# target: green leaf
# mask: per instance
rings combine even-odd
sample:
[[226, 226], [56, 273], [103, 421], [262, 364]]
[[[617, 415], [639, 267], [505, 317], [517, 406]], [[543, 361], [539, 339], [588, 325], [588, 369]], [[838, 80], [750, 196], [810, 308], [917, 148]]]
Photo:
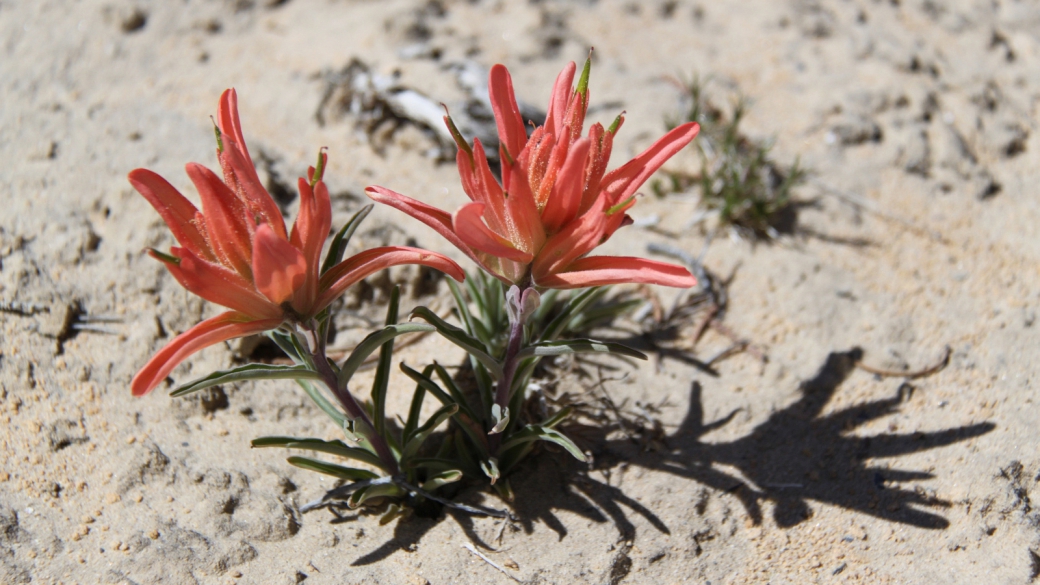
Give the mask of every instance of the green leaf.
[[403, 490], [395, 484], [390, 483], [375, 485], [361, 489], [353, 493], [348, 501], [348, 505], [352, 508], [356, 508], [364, 504], [369, 500], [381, 497], [397, 497], [405, 494]]
[[302, 360], [298, 354], [294, 345], [288, 336], [275, 330], [272, 330], [265, 333], [273, 342], [295, 362], [298, 364], [302, 363]]
[[387, 506], [386, 512], [380, 517], [379, 522], [380, 525], [385, 525], [398, 518], [406, 516], [410, 513], [410, 509], [401, 505], [395, 503]]
[[604, 294], [608, 287], [601, 286], [587, 289], [570, 299], [567, 305], [545, 328], [539, 337], [539, 341], [550, 341], [555, 339], [563, 333], [567, 325], [575, 315], [581, 312], [584, 308]]
[[573, 456], [580, 461], [586, 461], [585, 456], [579, 448], [567, 437], [557, 430], [538, 425], [529, 425], [522, 430], [516, 433], [501, 445], [500, 453], [503, 453], [510, 449], [532, 441], [541, 440], [555, 443], [561, 446]]
[[498, 404], [493, 404], [491, 410], [491, 421], [493, 424], [493, 428], [487, 433], [490, 435], [497, 434], [503, 432], [508, 424], [510, 419], [510, 412], [508, 407], [503, 408]]
[[422, 444], [435, 428], [444, 422], [458, 411], [459, 407], [458, 404], [446, 405], [439, 409], [429, 418], [425, 424], [415, 430], [414, 434], [404, 439], [404, 448], [402, 449], [401, 460], [405, 461], [417, 453]]
[[494, 485], [501, 476], [498, 466], [498, 462], [495, 457], [491, 457], [484, 461], [480, 461], [480, 468], [490, 480], [491, 485]]
[[435, 326], [419, 323], [403, 323], [388, 326], [383, 329], [370, 334], [358, 344], [341, 366], [338, 381], [341, 386], [346, 385], [357, 370], [363, 363], [368, 356], [385, 343], [400, 335], [408, 333], [435, 331]]
[[345, 428], [348, 421], [347, 417], [327, 398], [325, 394], [313, 386], [310, 381], [297, 379], [296, 381], [317, 406], [325, 412], [336, 424], [337, 428]]
[[459, 481], [463, 476], [463, 472], [458, 469], [450, 469], [441, 472], [429, 478], [418, 487], [425, 491], [433, 491], [445, 485]]
[[540, 424], [540, 426], [547, 428], [553, 428], [568, 417], [573, 410], [573, 406], [567, 406], [551, 417]]
[[[445, 279], [454, 298], [459, 315], [465, 328], [470, 334], [474, 334], [473, 319], [464, 295], [458, 283], [455, 282], [454, 279]], [[467, 281], [472, 277], [467, 274]]]
[[339, 440], [329, 441], [313, 438], [302, 438], [275, 436], [256, 438], [251, 443], [252, 447], [256, 448], [275, 447], [315, 451], [355, 460], [383, 469], [384, 465], [379, 457], [367, 450], [355, 447], [351, 447]]
[[[394, 342], [394, 338], [392, 337], [380, 346], [380, 353], [371, 393], [373, 404], [373, 422], [376, 434], [387, 440], [386, 432], [385, 407]], [[387, 310], [385, 325], [389, 327], [395, 325], [398, 319], [398, 310], [400, 298], [400, 285], [395, 285], [391, 292]]]
[[318, 460], [305, 457], [294, 456], [287, 459], [290, 464], [297, 467], [321, 473], [349, 481], [356, 481], [379, 478], [379, 476], [371, 471], [337, 465]]
[[232, 369], [219, 371], [182, 385], [169, 394], [174, 397], [180, 397], [212, 386], [249, 380], [298, 380], [303, 379], [316, 380], [321, 378], [318, 373], [302, 365], [289, 366], [285, 365], [257, 364], [249, 364]]
[[515, 493], [514, 493], [508, 478], [504, 478], [491, 486], [495, 489], [495, 490], [501, 499], [507, 502], [512, 502], [515, 498]]
[[427, 308], [419, 306], [412, 310], [412, 316], [421, 318], [435, 327], [444, 338], [460, 347], [483, 364], [496, 380], [502, 378], [502, 367], [498, 361], [484, 351], [481, 343], [463, 330], [448, 323]]
[[429, 457], [425, 458], [415, 457], [406, 462], [404, 466], [407, 469], [426, 469], [432, 474], [436, 474], [445, 471], [457, 468], [458, 461], [441, 457]]
[[648, 359], [646, 355], [636, 350], [627, 347], [619, 343], [598, 341], [589, 339], [574, 339], [542, 342], [523, 348], [518, 354], [518, 358], [523, 359], [531, 357], [545, 357], [576, 353], [597, 352], [613, 353], [644, 360]]
[[[407, 420], [402, 431], [402, 440], [412, 434], [419, 425], [419, 419], [423, 402], [425, 397], [426, 391], [422, 384], [417, 384], [410, 406]], [[428, 378], [433, 373], [433, 365], [429, 365], [424, 368], [422, 375]]]
[[624, 313], [628, 312], [644, 303], [643, 299], [634, 299], [632, 300], [611, 303], [605, 306], [595, 308], [576, 314], [566, 326], [566, 330], [574, 332], [578, 332], [588, 328], [597, 322], [601, 320], [613, 319]]
[[442, 384], [446, 387], [454, 402], [460, 406], [460, 411], [475, 419], [480, 419], [472, 409], [469, 404], [464, 394], [457, 385], [454, 380], [445, 368], [435, 361], [433, 365], [435, 371]]
[[349, 241], [361, 223], [373, 209], [374, 205], [369, 204], [354, 214], [337, 234], [333, 239], [326, 257], [321, 268], [321, 273], [323, 274], [341, 261], [347, 247]]

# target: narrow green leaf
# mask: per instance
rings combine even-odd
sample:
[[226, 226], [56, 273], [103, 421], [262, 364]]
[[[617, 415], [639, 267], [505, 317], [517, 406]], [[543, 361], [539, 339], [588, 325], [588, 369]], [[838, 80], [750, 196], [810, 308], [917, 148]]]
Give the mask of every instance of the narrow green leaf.
[[271, 340], [297, 364], [301, 364], [302, 360], [296, 350], [296, 347], [288, 336], [275, 330], [264, 333]]
[[446, 387], [453, 400], [460, 406], [461, 411], [474, 418], [479, 418], [470, 406], [464, 394], [446, 369], [435, 361], [433, 365], [435, 371], [442, 384]]
[[[409, 437], [419, 425], [419, 418], [426, 393], [426, 389], [421, 384], [417, 384], [416, 388], [413, 395], [409, 410], [409, 414], [402, 431], [402, 443], [405, 442], [405, 437]], [[423, 375], [428, 378], [432, 373], [434, 369], [432, 365], [427, 365], [423, 371]]]
[[573, 340], [562, 340], [541, 342], [524, 348], [517, 354], [519, 358], [556, 356], [560, 355], [576, 353], [599, 352], [612, 353], [644, 360], [648, 359], [646, 355], [636, 350], [627, 347], [619, 343], [598, 341], [589, 339], [575, 339]]
[[[373, 420], [375, 431], [378, 436], [386, 438], [386, 426], [385, 415], [386, 395], [388, 387], [390, 370], [393, 352], [394, 338], [392, 337], [380, 346], [380, 353], [371, 393], [374, 413]], [[389, 327], [395, 325], [398, 319], [398, 310], [400, 298], [400, 285], [395, 285], [391, 292], [387, 310], [385, 325]]]
[[355, 509], [370, 500], [381, 497], [397, 497], [405, 494], [403, 490], [393, 483], [383, 484], [375, 485], [359, 490], [352, 495], [348, 501], [348, 506]]
[[577, 446], [567, 437], [560, 432], [554, 429], [546, 428], [540, 425], [529, 425], [522, 430], [516, 433], [501, 445], [500, 453], [504, 453], [508, 450], [532, 441], [541, 440], [551, 442], [560, 445], [579, 461], [586, 461], [585, 456]]
[[491, 486], [495, 489], [495, 490], [501, 499], [507, 502], [512, 502], [516, 498], [508, 478], [504, 478]]
[[450, 469], [439, 473], [431, 477], [422, 483], [419, 487], [425, 491], [431, 492], [445, 485], [459, 481], [463, 476], [463, 472], [458, 469]]
[[347, 417], [327, 398], [325, 394], [313, 386], [310, 381], [297, 379], [296, 381], [317, 406], [331, 418], [336, 424], [337, 428], [345, 428], [348, 421]]
[[432, 394], [445, 406], [456, 406], [460, 409], [455, 415], [455, 419], [464, 430], [476, 444], [481, 446], [483, 452], [488, 451], [488, 444], [484, 432], [479, 423], [475, 422], [477, 418], [465, 405], [458, 402], [441, 388], [433, 379], [417, 371], [402, 363], [400, 367], [402, 371]]
[[357, 211], [340, 230], [333, 239], [326, 257], [321, 268], [321, 273], [323, 274], [341, 261], [348, 245], [349, 241], [361, 223], [373, 209], [374, 205], [370, 204]]
[[406, 516], [410, 513], [410, 509], [395, 503], [388, 505], [385, 513], [380, 517], [379, 522], [380, 525], [385, 525], [398, 518]]
[[458, 411], [458, 404], [451, 404], [442, 407], [431, 416], [425, 424], [415, 430], [411, 436], [405, 438], [401, 456], [401, 460], [406, 461], [411, 457], [417, 454], [422, 444], [426, 439], [435, 429]]
[[307, 367], [303, 365], [288, 366], [284, 365], [258, 364], [248, 364], [233, 369], [218, 371], [183, 385], [172, 391], [170, 395], [174, 397], [180, 397], [212, 386], [249, 380], [283, 380], [288, 379], [295, 380], [308, 379], [313, 380], [320, 379], [320, 375]]
[[356, 481], [379, 478], [378, 475], [370, 471], [356, 468], [352, 468], [329, 463], [311, 458], [294, 456], [287, 459], [290, 464], [301, 468], [321, 473], [349, 481]]
[[551, 417], [540, 424], [540, 426], [547, 428], [553, 428], [568, 417], [573, 412], [573, 406], [567, 406]]
[[567, 305], [545, 328], [539, 337], [539, 341], [550, 341], [555, 339], [561, 335], [564, 331], [566, 326], [576, 314], [580, 313], [584, 308], [597, 299], [607, 291], [605, 286], [589, 288], [569, 299]]
[[339, 380], [341, 387], [347, 384], [356, 371], [370, 354], [387, 342], [400, 335], [408, 333], [434, 331], [435, 327], [420, 323], [403, 323], [389, 326], [381, 330], [372, 333], [359, 343], [344, 362], [340, 369]]
[[[423, 458], [415, 457], [405, 463], [405, 469], [426, 469], [432, 474], [436, 474], [448, 470], [455, 469], [458, 465], [458, 461], [441, 457]], [[449, 434], [449, 440], [452, 438]]]
[[252, 447], [256, 448], [275, 447], [306, 450], [325, 453], [359, 461], [383, 469], [384, 465], [379, 457], [367, 450], [356, 447], [351, 447], [339, 440], [329, 441], [313, 438], [302, 438], [275, 436], [256, 438], [251, 443]]
[[490, 483], [494, 485], [501, 475], [498, 466], [498, 462], [495, 457], [491, 457], [484, 461], [480, 461], [480, 466], [485, 475], [490, 479]]
[[620, 315], [628, 312], [644, 303], [643, 299], [633, 299], [626, 301], [611, 303], [605, 306], [593, 308], [589, 310], [576, 314], [566, 326], [566, 330], [573, 332], [578, 332], [586, 329], [601, 320], [614, 319]]
[[444, 338], [460, 347], [487, 367], [492, 376], [497, 380], [502, 377], [502, 366], [481, 347], [481, 343], [463, 330], [448, 323], [427, 308], [419, 306], [412, 310], [412, 316], [418, 316], [435, 327]]
[[[464, 294], [458, 283], [451, 279], [445, 279], [454, 298], [457, 310], [465, 328], [470, 334], [474, 334], [473, 325], [473, 319], [471, 314]], [[473, 277], [467, 273], [466, 281], [469, 281]]]

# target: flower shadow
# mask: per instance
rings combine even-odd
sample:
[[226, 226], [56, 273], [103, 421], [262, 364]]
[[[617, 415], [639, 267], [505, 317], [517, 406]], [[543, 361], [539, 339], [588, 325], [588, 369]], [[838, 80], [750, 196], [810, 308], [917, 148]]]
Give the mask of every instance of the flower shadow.
[[[890, 469], [867, 460], [892, 458], [947, 446], [986, 434], [994, 429], [996, 424], [985, 422], [932, 432], [888, 433], [866, 436], [851, 434], [857, 427], [894, 413], [911, 397], [906, 385], [890, 397], [866, 402], [825, 414], [824, 410], [863, 356], [859, 348], [830, 354], [814, 377], [800, 385], [800, 399], [776, 412], [747, 435], [731, 442], [706, 442], [702, 438], [732, 421], [738, 410], [714, 422], [705, 422], [701, 384], [692, 383], [689, 409], [678, 429], [655, 440], [663, 447], [652, 451], [631, 438], [608, 439], [609, 428], [584, 426], [569, 433], [596, 461], [591, 468], [563, 454], [532, 457], [510, 477], [516, 494], [524, 494], [511, 503], [515, 525], [531, 534], [539, 521], [564, 540], [569, 531], [558, 515], [562, 510], [596, 523], [613, 522], [621, 541], [632, 540], [637, 532], [630, 515], [636, 513], [661, 533], [670, 533], [669, 526], [658, 516], [619, 487], [594, 477], [620, 462], [693, 480], [719, 493], [729, 493], [739, 499], [754, 525], [764, 522], [764, 504], [772, 503], [774, 521], [781, 529], [794, 526], [812, 517], [811, 501], [831, 505], [896, 523], [928, 529], [946, 529], [950, 522], [940, 513], [952, 504], [920, 487], [906, 484], [935, 477], [931, 471]], [[421, 517], [398, 522], [394, 537], [352, 564], [365, 565], [385, 559], [398, 550], [412, 549], [445, 515], [437, 518]], [[475, 545], [493, 549], [478, 533], [472, 516], [446, 509]]]
[[862, 436], [851, 434], [857, 427], [895, 412], [911, 396], [905, 385], [894, 396], [852, 406], [827, 414], [822, 412], [863, 355], [859, 348], [830, 354], [814, 378], [800, 384], [801, 397], [791, 405], [776, 412], [747, 435], [731, 442], [705, 442], [701, 438], [730, 421], [737, 411], [718, 421], [705, 424], [700, 383], [692, 383], [689, 411], [677, 430], [663, 439], [666, 448], [653, 452], [643, 452], [630, 440], [604, 441], [592, 448], [602, 462], [620, 458], [638, 466], [688, 478], [720, 492], [733, 493], [741, 502], [755, 525], [763, 521], [762, 503], [773, 502], [773, 519], [779, 527], [791, 527], [811, 517], [810, 501], [832, 505], [897, 523], [932, 529], [946, 528], [950, 522], [937, 512], [952, 505], [920, 487], [907, 486], [905, 482], [934, 478], [929, 471], [899, 470], [866, 462], [871, 459], [897, 457], [949, 445], [986, 434], [996, 427], [991, 421], [931, 432], [896, 433]]

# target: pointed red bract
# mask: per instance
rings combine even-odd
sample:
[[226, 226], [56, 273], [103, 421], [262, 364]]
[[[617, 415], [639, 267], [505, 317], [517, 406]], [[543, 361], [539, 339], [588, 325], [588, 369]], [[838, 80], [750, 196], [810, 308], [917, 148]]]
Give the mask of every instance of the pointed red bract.
[[[610, 173], [606, 173], [614, 137], [624, 120], [620, 115], [609, 130], [596, 123], [583, 138], [583, 126], [589, 103], [588, 62], [575, 88], [576, 65], [570, 62], [555, 80], [545, 123], [528, 136], [514, 95], [511, 77], [503, 65], [494, 65], [489, 74], [489, 96], [497, 123], [501, 157], [501, 184], [493, 178], [479, 139], [471, 149], [459, 138], [457, 162], [463, 189], [472, 201], [453, 215], [379, 186], [365, 189], [372, 199], [393, 206], [430, 226], [504, 283], [563, 289], [622, 282], [652, 283], [678, 287], [694, 286], [696, 279], [681, 266], [633, 258], [585, 257], [621, 227], [632, 222], [626, 213], [636, 201], [632, 197], [643, 183], [669, 159], [693, 140], [700, 129], [696, 123], [684, 124], [667, 133], [643, 153]], [[450, 130], [455, 128], [446, 117]]]
[[131, 383], [132, 394], [138, 397], [149, 392], [170, 374], [173, 369], [191, 355], [205, 348], [230, 339], [258, 333], [278, 327], [282, 323], [282, 318], [257, 320], [250, 316], [236, 312], [226, 312], [198, 324], [175, 338], [151, 358], [147, 364], [135, 375]]
[[[219, 141], [218, 156], [224, 175], [223, 180], [206, 167], [193, 163], [185, 167], [203, 202], [201, 212], [162, 177], [146, 169], [135, 169], [128, 177], [132, 185], [156, 208], [182, 247], [173, 247], [168, 255], [151, 250], [151, 255], [164, 263], [178, 282], [193, 294], [233, 310], [203, 322], [175, 338], [149, 361], [131, 383], [134, 395], [146, 394], [165, 378], [174, 367], [195, 352], [221, 341], [274, 329], [286, 323], [307, 322], [316, 316], [355, 282], [383, 268], [404, 264], [421, 264], [442, 270], [457, 280], [465, 278], [461, 268], [443, 255], [412, 248], [378, 248], [347, 259], [328, 270], [324, 278], [320, 273], [322, 247], [331, 230], [331, 205], [328, 189], [314, 167], [308, 170], [308, 178], [299, 180], [300, 213], [289, 234], [278, 206], [261, 183], [244, 143], [234, 89], [223, 93], [217, 118]], [[326, 155], [322, 151], [320, 167], [325, 167]], [[445, 214], [446, 226], [452, 219]]]

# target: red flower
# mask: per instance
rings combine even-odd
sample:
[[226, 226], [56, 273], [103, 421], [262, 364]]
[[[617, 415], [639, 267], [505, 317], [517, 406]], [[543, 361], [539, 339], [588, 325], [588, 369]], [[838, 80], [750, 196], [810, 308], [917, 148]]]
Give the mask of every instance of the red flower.
[[507, 283], [563, 289], [627, 282], [650, 283], [690, 288], [697, 282], [688, 270], [676, 265], [634, 257], [586, 256], [619, 228], [632, 222], [625, 212], [635, 204], [635, 192], [665, 161], [685, 147], [697, 134], [700, 126], [691, 122], [673, 129], [637, 157], [607, 174], [606, 170], [614, 137], [623, 122], [623, 114], [607, 129], [597, 122], [581, 137], [588, 104], [588, 76], [590, 65], [587, 61], [576, 89], [572, 85], [577, 66], [571, 62], [556, 79], [545, 123], [528, 136], [514, 96], [511, 79], [504, 65], [495, 65], [490, 72], [489, 91], [498, 127], [502, 184], [492, 175], [479, 138], [472, 148], [463, 140], [447, 115], [444, 119], [459, 145], [457, 162], [464, 190], [472, 201], [451, 214], [382, 187], [369, 187], [366, 191], [371, 198], [401, 210], [432, 227], [489, 272]]
[[142, 395], [152, 390], [183, 360], [201, 349], [229, 339], [274, 329], [287, 322], [304, 322], [316, 316], [351, 285], [381, 269], [402, 264], [421, 264], [436, 268], [461, 281], [465, 277], [459, 265], [442, 255], [410, 247], [384, 247], [363, 251], [320, 274], [320, 254], [331, 228], [331, 206], [327, 187], [321, 179], [327, 156], [322, 152], [317, 169], [310, 167], [307, 179], [299, 178], [300, 212], [289, 233], [278, 207], [261, 183], [243, 139], [234, 90], [227, 90], [221, 97], [218, 118], [218, 158], [223, 171], [223, 180], [205, 166], [190, 162], [185, 169], [199, 193], [202, 205], [201, 212], [162, 177], [147, 169], [134, 169], [128, 177], [133, 187], [145, 197], [160, 214], [181, 246], [172, 248], [169, 255], [150, 249], [149, 254], [163, 262], [183, 287], [202, 298], [231, 309], [180, 334], [150, 359], [132, 380], [133, 395]]

